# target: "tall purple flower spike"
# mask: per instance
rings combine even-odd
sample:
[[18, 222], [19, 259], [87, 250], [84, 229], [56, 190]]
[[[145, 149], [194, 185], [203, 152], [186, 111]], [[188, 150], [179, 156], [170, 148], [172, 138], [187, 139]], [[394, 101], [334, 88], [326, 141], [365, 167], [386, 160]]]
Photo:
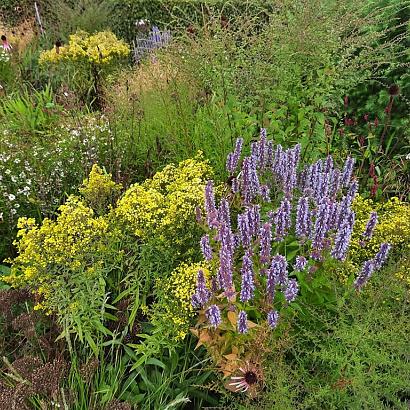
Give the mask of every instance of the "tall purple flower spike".
[[260, 232], [260, 259], [261, 263], [269, 263], [270, 261], [271, 252], [272, 232], [272, 227], [271, 223], [268, 222], [264, 224], [263, 225]]
[[201, 269], [200, 271], [199, 269], [197, 277], [197, 282], [196, 291], [192, 298], [192, 302], [193, 306], [198, 307], [202, 307], [207, 303], [211, 296], [211, 292], [207, 289], [204, 273]]
[[254, 281], [253, 263], [250, 256], [247, 252], [243, 258], [242, 269], [241, 267], [242, 280], [240, 298], [241, 302], [246, 302], [252, 299], [254, 295], [255, 286]]
[[219, 307], [216, 305], [212, 305], [206, 310], [205, 314], [209, 322], [212, 327], [217, 328], [221, 322], [221, 315]]
[[212, 182], [211, 180], [207, 182], [205, 189], [205, 208], [207, 220], [207, 223], [210, 229], [215, 228], [218, 226], [218, 213], [215, 204], [215, 198], [213, 184], [213, 180]]
[[232, 175], [236, 170], [238, 166], [243, 145], [243, 139], [241, 138], [237, 138], [235, 146], [235, 150], [231, 153], [228, 154], [226, 166], [228, 172]]
[[365, 231], [364, 231], [362, 236], [367, 240], [369, 240], [371, 239], [378, 220], [377, 216], [377, 212], [372, 212], [366, 226]]
[[248, 329], [247, 322], [247, 315], [245, 311], [240, 311], [238, 316], [237, 325], [238, 332], [242, 334], [247, 333]]

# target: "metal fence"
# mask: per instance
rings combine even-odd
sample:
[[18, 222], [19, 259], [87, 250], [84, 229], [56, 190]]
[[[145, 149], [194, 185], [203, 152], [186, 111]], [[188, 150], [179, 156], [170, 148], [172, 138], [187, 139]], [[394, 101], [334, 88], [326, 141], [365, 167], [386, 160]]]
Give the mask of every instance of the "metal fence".
[[156, 50], [162, 48], [166, 46], [170, 43], [171, 39], [171, 35], [170, 31], [161, 31], [157, 28], [153, 28], [150, 32], [137, 38], [133, 43], [133, 57], [136, 64], [140, 63], [142, 59], [153, 53]]

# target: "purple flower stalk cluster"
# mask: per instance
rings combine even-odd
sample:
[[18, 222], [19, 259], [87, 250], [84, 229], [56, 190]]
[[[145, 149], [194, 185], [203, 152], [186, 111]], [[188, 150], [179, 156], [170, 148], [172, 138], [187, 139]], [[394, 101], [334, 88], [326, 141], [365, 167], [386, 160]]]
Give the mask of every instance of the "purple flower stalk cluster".
[[369, 219], [364, 232], [362, 236], [367, 240], [370, 240], [372, 236], [377, 223], [377, 214], [376, 212], [372, 212]]
[[[238, 138], [234, 150], [227, 157], [226, 167], [232, 178], [232, 195], [216, 204], [213, 183], [209, 180], [205, 188], [205, 215], [199, 219], [206, 222], [210, 231], [201, 238], [200, 245], [205, 260], [217, 274], [210, 278], [211, 289], [207, 288], [203, 272], [198, 273], [197, 288], [192, 300], [193, 306], [205, 309], [205, 314], [211, 326], [217, 327], [221, 320], [221, 310], [215, 302], [222, 296], [228, 298], [228, 308], [238, 311], [237, 331], [241, 333], [248, 332], [246, 305], [252, 303], [257, 305], [260, 297], [263, 304], [272, 305], [267, 317], [267, 324], [275, 329], [280, 315], [272, 306], [281, 300], [275, 297], [277, 292], [282, 292], [286, 305], [294, 301], [299, 293], [298, 282], [288, 270], [288, 262], [284, 256], [276, 253], [275, 248], [290, 235], [294, 235], [305, 255], [297, 255], [292, 267], [294, 272], [314, 272], [317, 268], [310, 260], [321, 260], [327, 255], [341, 261], [346, 259], [355, 222], [355, 213], [350, 209], [359, 186], [353, 176], [354, 159], [348, 157], [342, 170], [338, 169], [331, 156], [304, 167], [300, 167], [301, 145], [286, 150], [280, 145], [274, 147], [272, 141], [267, 141], [266, 130], [262, 128], [259, 140], [251, 144], [251, 154], [241, 159], [244, 141]], [[365, 284], [375, 270], [379, 269], [386, 260], [390, 246], [385, 243], [373, 260], [366, 262], [355, 283], [358, 290]], [[377, 222], [377, 214], [373, 212], [362, 236], [369, 241]], [[235, 222], [230, 207], [238, 208], [238, 200], [241, 206]], [[272, 209], [271, 202], [277, 203], [276, 208]]]
[[354, 283], [354, 287], [359, 290], [366, 284], [374, 272], [378, 270], [383, 266], [386, 261], [388, 257], [389, 252], [391, 248], [391, 245], [387, 243], [382, 243], [380, 249], [373, 259], [364, 262], [362, 269], [359, 274]]

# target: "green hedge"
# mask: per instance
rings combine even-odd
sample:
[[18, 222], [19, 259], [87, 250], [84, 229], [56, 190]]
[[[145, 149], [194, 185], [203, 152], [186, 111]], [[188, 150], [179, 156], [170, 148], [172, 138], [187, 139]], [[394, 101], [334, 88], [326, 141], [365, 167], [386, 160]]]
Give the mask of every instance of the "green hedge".
[[186, 28], [191, 24], [202, 24], [206, 19], [207, 15], [221, 13], [228, 21], [236, 16], [259, 16], [262, 21], [266, 21], [267, 16], [274, 10], [274, 5], [273, 1], [259, 0], [149, 0], [113, 0], [114, 11], [113, 15], [112, 26], [113, 30], [120, 36], [130, 42], [135, 38], [136, 33], [135, 26], [135, 22], [141, 19], [147, 19], [161, 28], [169, 28], [175, 30]]

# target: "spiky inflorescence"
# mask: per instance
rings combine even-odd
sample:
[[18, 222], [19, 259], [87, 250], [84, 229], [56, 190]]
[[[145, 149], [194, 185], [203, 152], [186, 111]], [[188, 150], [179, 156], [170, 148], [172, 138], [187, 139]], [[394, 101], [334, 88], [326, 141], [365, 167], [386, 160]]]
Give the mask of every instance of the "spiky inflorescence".
[[345, 162], [341, 178], [341, 183], [342, 187], [348, 187], [350, 183], [352, 177], [354, 164], [355, 160], [351, 157], [348, 157]]
[[240, 311], [238, 316], [237, 325], [238, 332], [242, 334], [247, 333], [248, 329], [247, 322], [247, 313], [244, 311]]
[[243, 140], [242, 138], [238, 138], [235, 145], [235, 149], [232, 153], [228, 154], [226, 166], [228, 172], [232, 175], [236, 170], [237, 169], [241, 153], [243, 144]]
[[287, 261], [285, 257], [281, 255], [277, 254], [272, 260], [271, 266], [268, 271], [267, 284], [267, 291], [268, 295], [273, 297], [275, 288], [276, 285], [280, 285], [284, 286], [288, 281]]
[[257, 173], [256, 158], [252, 157], [245, 157], [243, 161], [242, 168], [242, 176], [241, 181], [242, 195], [245, 203], [250, 204], [255, 197], [259, 194], [260, 190], [260, 185], [258, 175]]
[[334, 246], [331, 252], [332, 257], [338, 260], [342, 261], [346, 259], [347, 253], [350, 243], [351, 237], [353, 232], [354, 224], [354, 212], [351, 212], [351, 217], [347, 218], [346, 219], [343, 224], [339, 229], [336, 236]]
[[271, 251], [272, 231], [272, 227], [271, 223], [268, 222], [264, 224], [263, 225], [260, 231], [260, 259], [261, 263], [269, 263], [270, 261]]
[[206, 310], [205, 314], [211, 326], [215, 327], [214, 328], [218, 327], [221, 322], [221, 315], [219, 307], [216, 305], [212, 305]]
[[219, 231], [219, 236], [221, 244], [220, 252], [219, 257], [220, 261], [219, 274], [219, 279], [223, 289], [227, 292], [231, 292], [233, 283], [232, 275], [233, 271], [233, 265], [234, 243], [233, 234], [230, 228], [227, 224], [221, 224]]
[[284, 198], [281, 203], [279, 209], [275, 212], [273, 217], [273, 221], [275, 225], [275, 241], [279, 241], [283, 240], [287, 233], [291, 225], [291, 205], [288, 199]]
[[209, 261], [212, 260], [213, 255], [212, 254], [212, 248], [211, 248], [209, 235], [204, 235], [201, 239], [200, 243], [201, 249], [202, 252], [205, 259], [205, 260]]
[[298, 293], [299, 287], [297, 282], [296, 279], [290, 279], [287, 283], [284, 293], [285, 298], [287, 301], [289, 303], [295, 300]]
[[387, 243], [382, 243], [379, 251], [374, 258], [374, 261], [375, 269], [379, 269], [383, 266], [387, 259], [389, 252], [391, 248], [391, 245]]
[[279, 318], [279, 313], [277, 312], [278, 311], [272, 310], [268, 312], [267, 317], [267, 322], [269, 326], [273, 329], [277, 326]]
[[309, 209], [309, 201], [307, 197], [301, 197], [298, 202], [297, 208], [296, 223], [296, 229], [295, 227], [297, 237], [302, 240], [308, 238], [311, 233], [311, 219]]
[[225, 224], [229, 227], [231, 227], [230, 214], [230, 208], [229, 203], [225, 198], [223, 199], [222, 199], [219, 207], [217, 212], [218, 214], [218, 218], [219, 224]]
[[320, 204], [317, 211], [314, 230], [313, 237], [312, 245], [315, 257], [323, 248], [325, 236], [329, 229], [329, 225], [330, 211], [329, 201], [325, 198]]
[[372, 236], [377, 223], [377, 212], [372, 212], [366, 226], [365, 231], [364, 231], [362, 236], [367, 240], [370, 240]]
[[362, 269], [355, 281], [354, 283], [354, 287], [358, 290], [360, 290], [367, 282], [368, 281], [375, 270], [375, 265], [374, 260], [369, 260], [365, 262], [364, 263]]
[[196, 291], [192, 298], [192, 305], [195, 307], [203, 307], [209, 300], [211, 296], [211, 292], [207, 289], [204, 273], [202, 269], [201, 268], [198, 272], [197, 279]]
[[247, 252], [243, 258], [242, 269], [241, 267], [242, 280], [240, 298], [241, 302], [246, 302], [252, 299], [254, 295], [255, 286], [254, 281], [253, 263], [250, 256]]
[[307, 264], [307, 259], [303, 256], [297, 256], [296, 259], [294, 267], [294, 270], [299, 271], [303, 271], [305, 268]]

